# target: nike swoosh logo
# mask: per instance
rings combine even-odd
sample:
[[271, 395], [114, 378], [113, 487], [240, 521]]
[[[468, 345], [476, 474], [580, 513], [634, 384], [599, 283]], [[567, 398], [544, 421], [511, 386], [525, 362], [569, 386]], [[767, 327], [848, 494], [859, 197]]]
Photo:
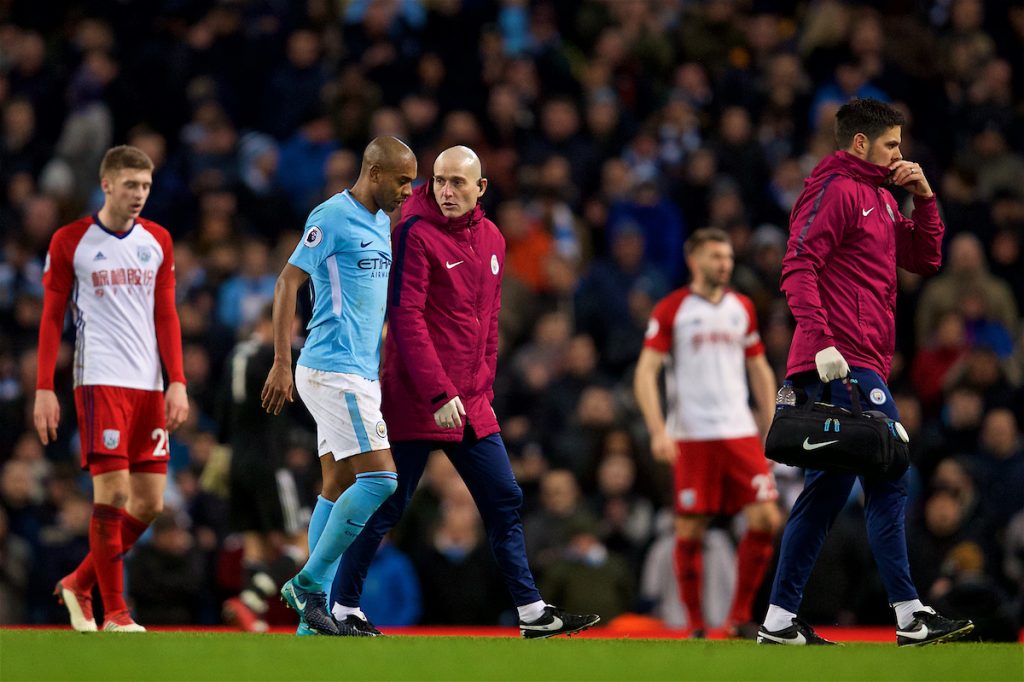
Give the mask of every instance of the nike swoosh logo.
[[359, 528], [363, 528], [366, 524], [359, 524], [354, 522], [350, 519], [346, 519], [346, 523], [349, 525]]
[[788, 638], [778, 637], [761, 630], [759, 633], [759, 637], [781, 644], [805, 645], [807, 641], [805, 636], [801, 632], [797, 632], [796, 637]]
[[306, 601], [304, 600], [300, 601], [297, 595], [294, 595], [294, 591], [293, 594], [296, 604], [300, 610], [304, 610], [306, 606]]
[[559, 617], [555, 616], [552, 622], [543, 625], [533, 624], [521, 624], [523, 629], [539, 631], [554, 631], [562, 628], [564, 624], [562, 620]]
[[805, 438], [805, 440], [803, 443], [803, 449], [808, 450], [808, 451], [817, 449], [833, 444], [840, 442], [838, 440], [834, 440], [818, 443], [813, 444], [809, 442], [809, 438]]
[[862, 216], [866, 217], [867, 216], [874, 210], [874, 207], [871, 208], [866, 210], [862, 209]]
[[453, 263], [446, 261], [446, 268], [451, 269], [465, 262], [463, 261], [465, 260], [460, 260], [460, 261]]
[[922, 640], [928, 637], [930, 631], [926, 625], [922, 624], [919, 629], [912, 631], [898, 631], [898, 635], [911, 639], [918, 640]]
[[360, 244], [361, 247], [364, 248], [372, 244], [372, 240], [364, 242], [361, 241]]

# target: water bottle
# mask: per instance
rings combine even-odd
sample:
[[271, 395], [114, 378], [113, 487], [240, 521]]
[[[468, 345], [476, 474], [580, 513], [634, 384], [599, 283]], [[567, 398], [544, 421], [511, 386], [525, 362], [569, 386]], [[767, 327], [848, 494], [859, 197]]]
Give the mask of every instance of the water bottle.
[[784, 383], [777, 393], [776, 406], [777, 410], [783, 409], [796, 406], [797, 400], [797, 396], [791, 382], [787, 380]]

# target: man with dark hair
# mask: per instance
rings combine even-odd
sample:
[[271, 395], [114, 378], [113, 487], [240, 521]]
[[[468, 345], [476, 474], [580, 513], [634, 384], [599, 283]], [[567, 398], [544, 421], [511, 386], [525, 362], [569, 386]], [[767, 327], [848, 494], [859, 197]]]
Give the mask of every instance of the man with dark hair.
[[[751, 622], [752, 604], [772, 556], [774, 538], [781, 524], [774, 479], [761, 442], [773, 415], [775, 376], [765, 357], [752, 300], [727, 288], [733, 271], [733, 250], [728, 234], [714, 227], [696, 230], [685, 243], [686, 261], [693, 278], [690, 285], [672, 292], [654, 307], [635, 373], [634, 390], [651, 438], [653, 456], [674, 466], [674, 503], [676, 515], [675, 567], [681, 599], [686, 607], [692, 638], [706, 637], [702, 603], [703, 543], [708, 524], [718, 514], [733, 515], [742, 511], [748, 528], [739, 544], [736, 588], [726, 627], [731, 636], [753, 638], [758, 626]], [[661, 409], [657, 376], [665, 366], [668, 391], [668, 419]], [[752, 392], [757, 409], [756, 416], [749, 407]]]
[[[871, 407], [898, 421], [898, 413], [885, 379], [891, 368], [895, 334], [896, 266], [927, 276], [939, 268], [944, 227], [939, 217], [935, 196], [919, 165], [901, 157], [902, 117], [896, 110], [876, 100], [859, 99], [842, 106], [836, 116], [836, 140], [841, 149], [823, 160], [813, 171], [792, 211], [789, 238], [780, 284], [797, 323], [788, 359], [787, 382], [816, 398], [822, 383], [831, 383], [832, 403], [849, 408], [852, 390], [861, 391]], [[848, 499], [856, 476], [807, 470], [804, 490], [796, 501], [785, 529], [769, 609], [756, 641], [762, 644], [831, 644], [797, 617], [805, 586], [832, 523]], [[910, 576], [904, 527], [909, 473], [897, 481], [862, 477], [868, 537], [897, 622], [897, 643], [904, 647], [959, 639], [973, 629], [972, 622], [946, 619], [921, 603]], [[902, 187], [914, 196], [913, 219], [904, 218], [886, 185]]]
[[[372, 140], [364, 150], [360, 174], [354, 185], [323, 202], [308, 215], [304, 234], [276, 282], [272, 320], [274, 359], [261, 394], [263, 408], [277, 416], [296, 388], [317, 426], [317, 437], [323, 484], [309, 524], [310, 557], [300, 571], [280, 588], [283, 599], [301, 616], [297, 635], [360, 635], [352, 626], [336, 623], [326, 609], [326, 591], [340, 558], [376, 509], [397, 489], [397, 479], [385, 422], [380, 412], [380, 350], [392, 256], [389, 217], [412, 193], [411, 185], [417, 174], [417, 161], [411, 149], [395, 137], [381, 136]], [[293, 377], [292, 362], [292, 334], [298, 289], [310, 279], [313, 295], [313, 313]]]
[[856, 99], [840, 108], [835, 117], [835, 137], [837, 149], [848, 149], [852, 144], [858, 132], [874, 142], [881, 134], [906, 124], [905, 118], [901, 112], [880, 101], [873, 99]]

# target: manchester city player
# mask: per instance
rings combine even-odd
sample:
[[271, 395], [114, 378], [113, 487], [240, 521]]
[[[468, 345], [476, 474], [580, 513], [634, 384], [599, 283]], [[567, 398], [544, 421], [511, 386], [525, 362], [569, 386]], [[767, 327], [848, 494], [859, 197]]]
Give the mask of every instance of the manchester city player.
[[310, 277], [314, 304], [307, 339], [298, 359], [294, 384], [316, 423], [323, 484], [309, 524], [310, 557], [304, 567], [280, 589], [283, 598], [301, 617], [298, 634], [361, 635], [365, 632], [335, 622], [326, 609], [325, 587], [331, 583], [341, 556], [377, 508], [396, 490], [397, 476], [380, 407], [381, 393], [378, 380], [381, 341], [391, 260], [389, 212], [396, 210], [410, 194], [417, 171], [416, 158], [408, 146], [393, 137], [374, 138], [364, 152], [360, 174], [353, 187], [333, 196], [310, 213], [303, 236], [277, 281], [273, 305], [274, 361], [262, 392], [262, 407], [277, 415], [286, 400], [293, 401], [290, 340], [298, 288]]

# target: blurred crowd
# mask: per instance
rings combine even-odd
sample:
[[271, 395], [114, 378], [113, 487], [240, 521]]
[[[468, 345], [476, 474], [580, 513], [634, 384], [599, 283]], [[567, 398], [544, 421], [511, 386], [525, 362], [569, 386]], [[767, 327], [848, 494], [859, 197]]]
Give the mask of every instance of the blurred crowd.
[[[839, 105], [854, 96], [877, 97], [906, 112], [902, 154], [922, 165], [938, 195], [947, 230], [943, 270], [929, 281], [900, 271], [895, 370], [890, 382], [912, 442], [915, 473], [907, 527], [914, 575], [923, 598], [948, 615], [970, 614], [989, 638], [1016, 631], [1024, 592], [1024, 334], [1024, 1], [900, 0], [881, 2], [718, 0], [281, 0], [97, 0], [63, 3], [0, 2], [0, 492], [0, 622], [61, 622], [49, 590], [86, 554], [91, 495], [79, 462], [70, 370], [72, 330], [68, 327], [56, 374], [63, 419], [57, 443], [41, 447], [31, 425], [43, 258], [55, 228], [100, 206], [97, 167], [108, 146], [128, 142], [146, 150], [157, 166], [144, 216], [168, 227], [175, 239], [178, 295], [192, 418], [172, 436], [168, 508], [129, 558], [128, 592], [143, 624], [220, 621], [219, 603], [240, 588], [239, 540], [228, 523], [222, 389], [232, 348], [249, 337], [312, 206], [354, 182], [363, 145], [377, 134], [398, 135], [418, 153], [421, 182], [441, 149], [464, 143], [478, 151], [490, 184], [482, 204], [504, 233], [508, 247], [495, 404], [526, 500], [524, 514], [529, 554], [545, 598], [573, 612], [647, 613], [675, 626], [686, 626], [671, 573], [670, 473], [652, 460], [629, 386], [652, 304], [688, 279], [681, 247], [690, 230], [713, 225], [729, 232], [738, 257], [733, 286], [754, 299], [770, 363], [781, 378], [794, 324], [777, 286], [791, 207], [808, 172], [833, 149], [831, 120]], [[377, 624], [506, 622], [510, 609], [468, 494], [443, 460], [432, 463], [413, 508], [375, 561], [364, 607]], [[804, 615], [813, 622], [891, 623], [854, 494], [838, 521], [808, 588]], [[308, 515], [320, 476], [308, 423], [296, 417], [284, 460]], [[733, 526], [724, 518], [709, 539], [708, 609], [729, 603]], [[786, 504], [799, 492], [800, 471], [777, 468]], [[302, 554], [301, 530], [280, 551]]]

